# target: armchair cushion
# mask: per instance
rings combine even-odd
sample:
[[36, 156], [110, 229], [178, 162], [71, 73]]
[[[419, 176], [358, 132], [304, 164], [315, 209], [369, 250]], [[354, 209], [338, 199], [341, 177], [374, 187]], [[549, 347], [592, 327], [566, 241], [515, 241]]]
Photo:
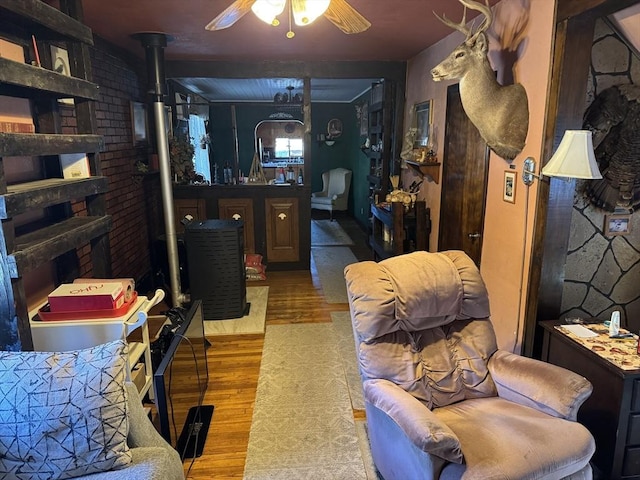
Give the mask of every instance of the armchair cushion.
[[[345, 271], [361, 371], [364, 378], [384, 378], [398, 385], [431, 408], [442, 406], [466, 399], [496, 395], [496, 390], [487, 369], [487, 362], [497, 349], [495, 335], [488, 319], [489, 310], [486, 289], [472, 261], [463, 252], [430, 253], [426, 252], [415, 252], [379, 262], [362, 262], [348, 266]], [[477, 315], [478, 319], [468, 320]]]
[[124, 386], [127, 349], [125, 342], [119, 340], [83, 350], [67, 352], [0, 352], [0, 398], [4, 399], [0, 406], [0, 477], [6, 475], [15, 479], [71, 478], [103, 471], [124, 468], [132, 462], [132, 455], [127, 444], [127, 437], [129, 429], [127, 393]]
[[580, 407], [585, 400], [590, 396], [592, 389], [591, 383], [583, 377], [575, 373], [551, 364], [503, 351], [497, 351], [490, 360], [488, 366], [499, 396], [508, 400], [531, 407], [553, 416], [575, 421]]
[[[595, 450], [595, 443], [588, 430], [579, 423], [550, 416], [537, 410], [497, 397], [468, 400], [434, 410], [434, 414], [455, 433], [462, 446], [464, 457], [464, 474], [456, 476], [444, 478], [462, 478], [469, 480], [502, 479], [537, 480], [556, 480], [566, 477], [586, 467]], [[451, 465], [454, 470], [459, 467]]]
[[[346, 268], [355, 314], [353, 318], [361, 340], [367, 342], [391, 332], [423, 330], [448, 324], [457, 319], [487, 318], [490, 313], [486, 288], [473, 263], [464, 253], [455, 251], [436, 253], [419, 251], [385, 260], [381, 262], [360, 262], [356, 268]], [[411, 271], [412, 275], [406, 275], [406, 271]]]
[[417, 448], [452, 462], [461, 463], [463, 458], [459, 441], [454, 433], [418, 400], [391, 382], [384, 380], [370, 380], [365, 382], [363, 386], [365, 400], [383, 412], [396, 422]]

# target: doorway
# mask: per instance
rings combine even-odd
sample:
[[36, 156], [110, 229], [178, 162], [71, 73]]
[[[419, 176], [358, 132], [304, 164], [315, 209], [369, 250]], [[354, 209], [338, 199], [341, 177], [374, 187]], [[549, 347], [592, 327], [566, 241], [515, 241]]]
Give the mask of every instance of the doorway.
[[447, 98], [441, 203], [440, 223], [438, 245], [438, 250], [462, 250], [473, 259], [476, 265], [480, 266], [487, 185], [489, 149], [476, 128], [463, 110], [458, 83], [448, 87]]

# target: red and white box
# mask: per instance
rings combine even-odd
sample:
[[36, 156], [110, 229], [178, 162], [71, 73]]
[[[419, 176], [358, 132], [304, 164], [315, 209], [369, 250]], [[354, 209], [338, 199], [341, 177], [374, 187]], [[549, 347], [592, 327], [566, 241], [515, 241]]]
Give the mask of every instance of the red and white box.
[[50, 293], [48, 297], [51, 312], [66, 312], [90, 310], [113, 310], [123, 306], [125, 299], [124, 291], [122, 283], [102, 282], [97, 281], [93, 283], [85, 283], [63, 284]]

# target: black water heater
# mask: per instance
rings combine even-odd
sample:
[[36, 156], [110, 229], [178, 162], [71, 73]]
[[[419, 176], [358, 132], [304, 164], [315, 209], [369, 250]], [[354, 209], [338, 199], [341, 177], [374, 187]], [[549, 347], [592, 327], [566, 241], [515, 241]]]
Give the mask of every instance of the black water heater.
[[204, 320], [220, 320], [244, 317], [247, 309], [246, 294], [246, 279], [245, 275], [243, 221], [230, 220], [212, 220], [194, 221], [185, 226], [185, 244], [187, 256], [191, 300], [201, 300]]

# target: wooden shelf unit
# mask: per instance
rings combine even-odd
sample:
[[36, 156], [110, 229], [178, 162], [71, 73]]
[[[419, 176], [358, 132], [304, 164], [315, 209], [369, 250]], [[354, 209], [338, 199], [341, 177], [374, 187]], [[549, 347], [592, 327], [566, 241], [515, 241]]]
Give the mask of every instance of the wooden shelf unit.
[[[31, 38], [35, 38], [43, 65], [35, 65], [0, 57], [0, 95], [29, 99], [37, 133], [0, 133], [0, 217], [2, 224], [0, 243], [0, 268], [3, 272], [2, 287], [10, 300], [0, 305], [0, 317], [10, 320], [5, 323], [17, 326], [20, 343], [23, 350], [33, 349], [27, 298], [22, 275], [52, 261], [57, 261], [58, 282], [70, 281], [78, 275], [79, 263], [75, 249], [90, 242], [93, 273], [95, 277], [110, 277], [111, 273], [108, 235], [112, 222], [106, 211], [107, 178], [102, 177], [98, 152], [103, 149], [103, 138], [97, 134], [94, 101], [99, 97], [99, 86], [91, 81], [92, 77], [89, 48], [93, 43], [92, 30], [82, 23], [82, 0], [61, 0], [59, 10], [40, 0], [0, 0], [0, 37], [22, 46], [28, 59], [35, 58]], [[92, 177], [81, 179], [49, 178], [58, 176], [57, 168], [43, 170], [43, 178], [19, 184], [8, 184], [4, 166], [19, 156], [41, 157], [43, 165], [52, 161], [46, 157], [72, 153], [87, 154]], [[74, 98], [73, 108], [75, 112], [77, 134], [61, 134], [58, 99]], [[63, 46], [69, 53], [71, 77], [51, 70], [50, 45]], [[44, 219], [17, 228], [13, 217], [44, 208]], [[87, 216], [74, 216], [70, 203], [85, 200]], [[12, 347], [7, 342], [13, 338], [11, 333], [2, 331], [0, 335], [0, 348]]]
[[[380, 260], [418, 250], [428, 250], [429, 244], [429, 235], [431, 227], [430, 218], [430, 209], [426, 208], [425, 201], [417, 201], [412, 209], [405, 211], [404, 205], [400, 202], [392, 202], [389, 209], [373, 204], [371, 205], [372, 223], [372, 231], [369, 240], [375, 259]], [[385, 236], [385, 229], [389, 233]]]
[[392, 107], [393, 101], [391, 82], [380, 81], [372, 84], [370, 105], [368, 111], [369, 118], [368, 131], [368, 138], [371, 146], [362, 150], [369, 160], [369, 170], [367, 178], [369, 186], [369, 198], [371, 205], [383, 200], [389, 191], [389, 179], [391, 162], [392, 142]]

